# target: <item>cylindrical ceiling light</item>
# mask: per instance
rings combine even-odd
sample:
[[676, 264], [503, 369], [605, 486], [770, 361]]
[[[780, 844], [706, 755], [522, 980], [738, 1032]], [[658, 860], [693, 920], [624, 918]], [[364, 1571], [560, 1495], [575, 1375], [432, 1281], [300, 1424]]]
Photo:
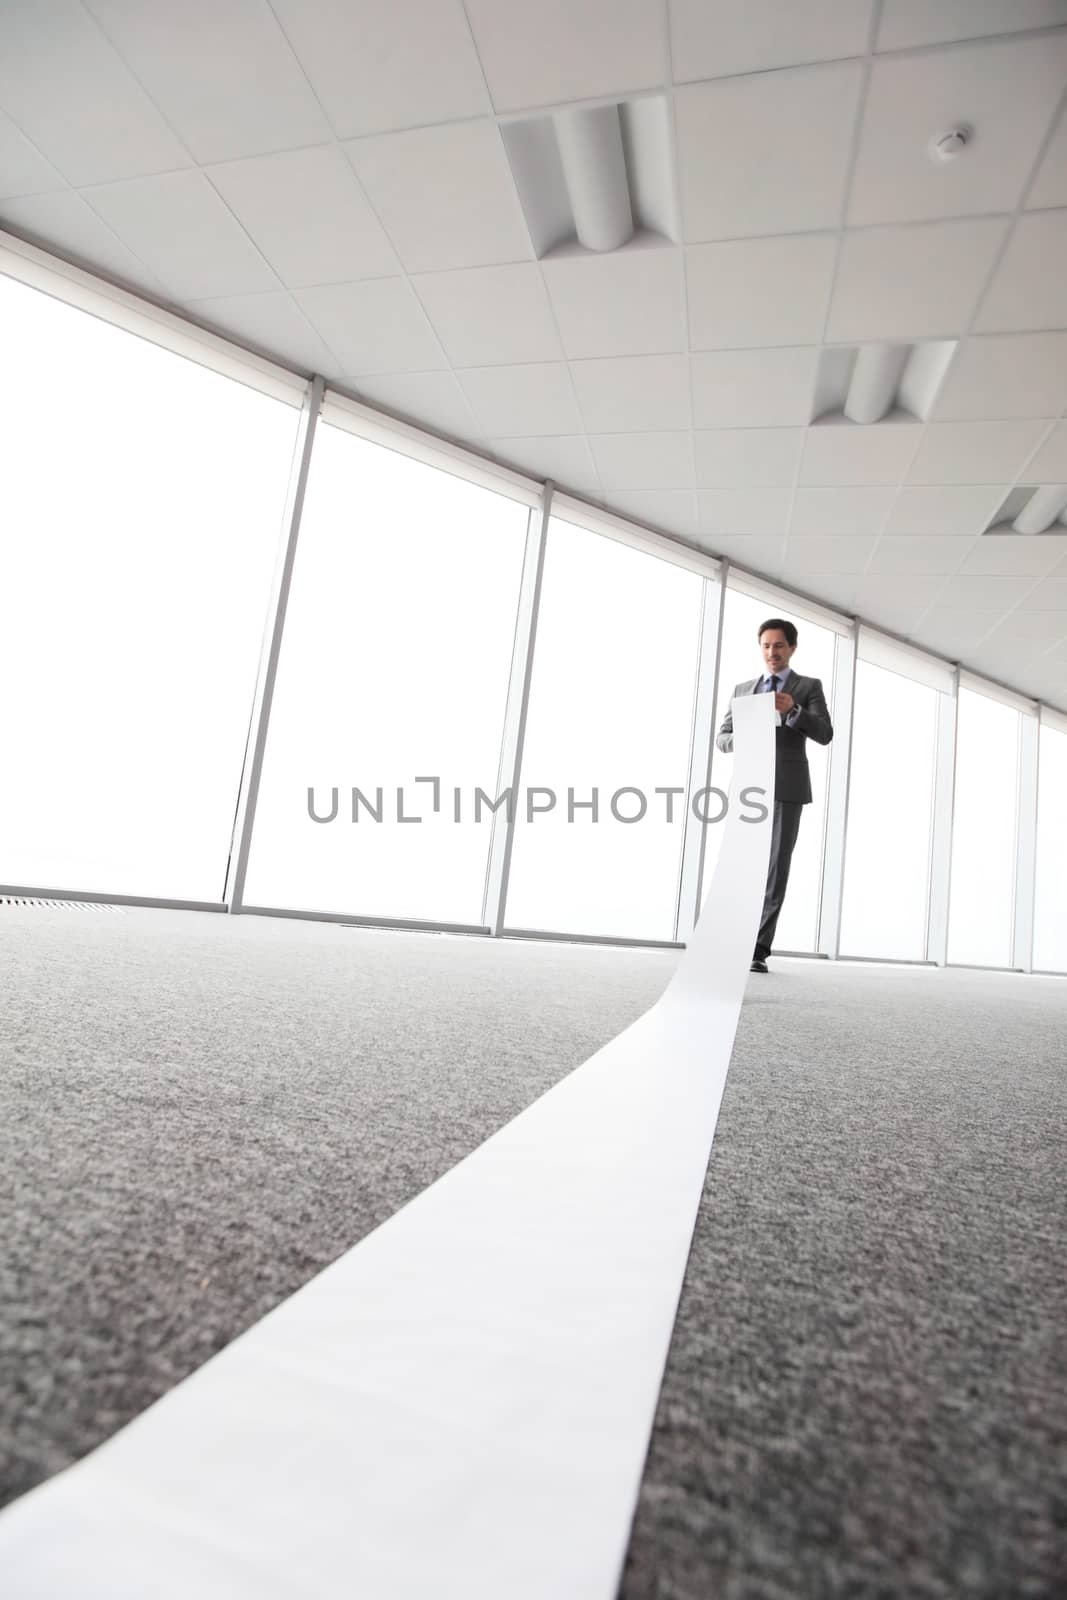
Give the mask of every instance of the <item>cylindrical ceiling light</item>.
[[632, 237], [634, 229], [618, 106], [614, 105], [557, 112], [554, 119], [561, 161], [579, 241], [589, 249], [600, 252], [614, 250]]
[[873, 344], [862, 346], [858, 350], [844, 407], [844, 415], [856, 423], [869, 424], [881, 420], [893, 406], [910, 348], [903, 345]]
[[1026, 534], [1040, 534], [1047, 531], [1067, 507], [1067, 486], [1059, 485], [1037, 487], [1027, 503], [1015, 518], [1012, 526], [1016, 532]]

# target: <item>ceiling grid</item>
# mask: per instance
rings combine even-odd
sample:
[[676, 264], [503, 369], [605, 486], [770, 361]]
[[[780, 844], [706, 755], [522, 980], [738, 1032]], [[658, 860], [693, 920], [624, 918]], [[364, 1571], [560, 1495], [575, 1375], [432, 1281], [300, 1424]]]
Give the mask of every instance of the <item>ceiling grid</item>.
[[[522, 0], [188, 0], [179, 13], [165, 0], [9, 0], [0, 14], [0, 226], [251, 348], [583, 497], [1065, 708], [1067, 704], [1067, 522], [1037, 535], [985, 531], [1014, 488], [1067, 481], [1067, 0], [823, 0], [809, 11], [784, 0]], [[650, 94], [665, 102], [678, 240], [637, 236], [611, 251], [537, 249], [501, 128], [568, 108], [618, 105]], [[920, 340], [957, 343], [924, 419], [814, 420], [819, 352]], [[966, 132], [954, 161], [939, 165], [927, 147], [957, 126]]]
[[[673, 86], [677, 79], [668, 5], [664, 5], [662, 13], [669, 88], [667, 94], [669, 119], [672, 197], [680, 234], [684, 234], [684, 216], [682, 203], [676, 106]], [[689, 429], [689, 443], [692, 474], [692, 491], [689, 511], [694, 537], [698, 526], [699, 516], [699, 477], [695, 429], [695, 425]], [[689, 288], [684, 247], [680, 246], [682, 269], [681, 275], [684, 327], [688, 335], [692, 326]], [[687, 364], [687, 385], [691, 420], [695, 416], [695, 402], [693, 390], [692, 365], [691, 359]], [[729, 551], [723, 550], [719, 553], [729, 562]]]
[[[866, 60], [863, 79], [857, 101], [852, 133], [848, 165], [842, 190], [834, 254], [819, 343], [825, 345], [842, 251], [849, 196], [859, 150], [859, 131], [862, 126], [870, 86], [871, 64], [881, 18], [882, 0], [874, 0], [868, 22]], [[792, 490], [782, 563], [783, 572], [791, 566], [790, 553], [795, 506], [806, 449], [806, 440], [798, 453]], [[801, 563], [794, 575], [798, 579], [802, 577], [805, 568]]]
[[[970, 334], [1006, 254], [1025, 198], [1035, 181], [1047, 148], [1052, 140], [1058, 116], [1063, 114], [1067, 93], [1066, 89], [1061, 95], [1057, 111], [1048, 127], [1044, 143], [1038, 148], [1014, 214], [994, 255], [966, 326], [960, 333], [941, 386], [946, 385], [967, 338]], [[872, 547], [864, 576], [873, 571], [879, 549], [903, 488], [903, 482], [898, 488], [893, 500], [887, 508], [885, 519]], [[932, 601], [922, 608], [922, 614], [911, 629], [893, 629], [902, 633], [917, 632], [922, 629], [923, 621], [936, 603]], [[1019, 481], [1026, 466], [1036, 452], [1037, 446], [1026, 458], [1010, 481], [1012, 485]], [[959, 563], [947, 576], [954, 577], [959, 573], [970, 549], [961, 551]], [[916, 437], [916, 446], [911, 465], [918, 452], [920, 440]], [[1050, 422], [1045, 434], [1050, 433], [1054, 424]], [[948, 605], [945, 609], [955, 609]]]

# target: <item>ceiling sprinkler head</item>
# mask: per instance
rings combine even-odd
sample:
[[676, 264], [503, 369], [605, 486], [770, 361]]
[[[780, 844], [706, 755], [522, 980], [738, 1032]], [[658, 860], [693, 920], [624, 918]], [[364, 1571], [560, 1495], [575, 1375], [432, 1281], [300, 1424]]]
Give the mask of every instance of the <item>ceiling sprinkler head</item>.
[[973, 137], [973, 129], [965, 123], [954, 127], [936, 136], [932, 139], [928, 148], [932, 160], [941, 163], [953, 160], [964, 150]]

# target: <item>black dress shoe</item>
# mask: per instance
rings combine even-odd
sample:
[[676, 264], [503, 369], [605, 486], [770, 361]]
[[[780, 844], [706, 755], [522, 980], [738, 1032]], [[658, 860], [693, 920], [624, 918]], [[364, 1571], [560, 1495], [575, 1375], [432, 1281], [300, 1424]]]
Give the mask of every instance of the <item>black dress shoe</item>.
[[750, 972], [768, 973], [769, 969], [765, 960], [757, 957], [752, 960], [750, 968]]

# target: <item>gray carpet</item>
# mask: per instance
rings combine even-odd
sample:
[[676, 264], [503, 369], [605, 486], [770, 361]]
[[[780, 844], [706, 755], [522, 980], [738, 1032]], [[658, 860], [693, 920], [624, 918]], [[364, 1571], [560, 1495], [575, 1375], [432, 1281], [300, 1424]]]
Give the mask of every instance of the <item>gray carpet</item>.
[[[768, 979], [753, 978], [723, 1108], [621, 1594], [625, 1600], [780, 1600], [788, 1596], [1044, 1598], [1067, 1593], [1067, 1262], [1064, 1257], [1067, 981], [786, 962]], [[657, 996], [674, 962], [670, 953], [481, 941], [131, 909], [125, 917], [87, 918], [60, 911], [0, 913], [0, 1182], [13, 1184], [0, 1280], [0, 1495], [9, 1499], [92, 1447], [425, 1186], [641, 1012]]]
[[32, 1486], [106, 1438], [476, 1147], [642, 1011], [661, 988], [668, 969], [663, 954], [394, 933], [263, 918], [130, 909], [124, 917], [38, 910], [0, 912], [0, 1211], [5, 1222], [0, 1268], [0, 1504]]
[[750, 984], [722, 1109], [624, 1579], [621, 1600], [1049, 1600], [1067, 1593], [1067, 981], [980, 973], [838, 966], [792, 961]]

